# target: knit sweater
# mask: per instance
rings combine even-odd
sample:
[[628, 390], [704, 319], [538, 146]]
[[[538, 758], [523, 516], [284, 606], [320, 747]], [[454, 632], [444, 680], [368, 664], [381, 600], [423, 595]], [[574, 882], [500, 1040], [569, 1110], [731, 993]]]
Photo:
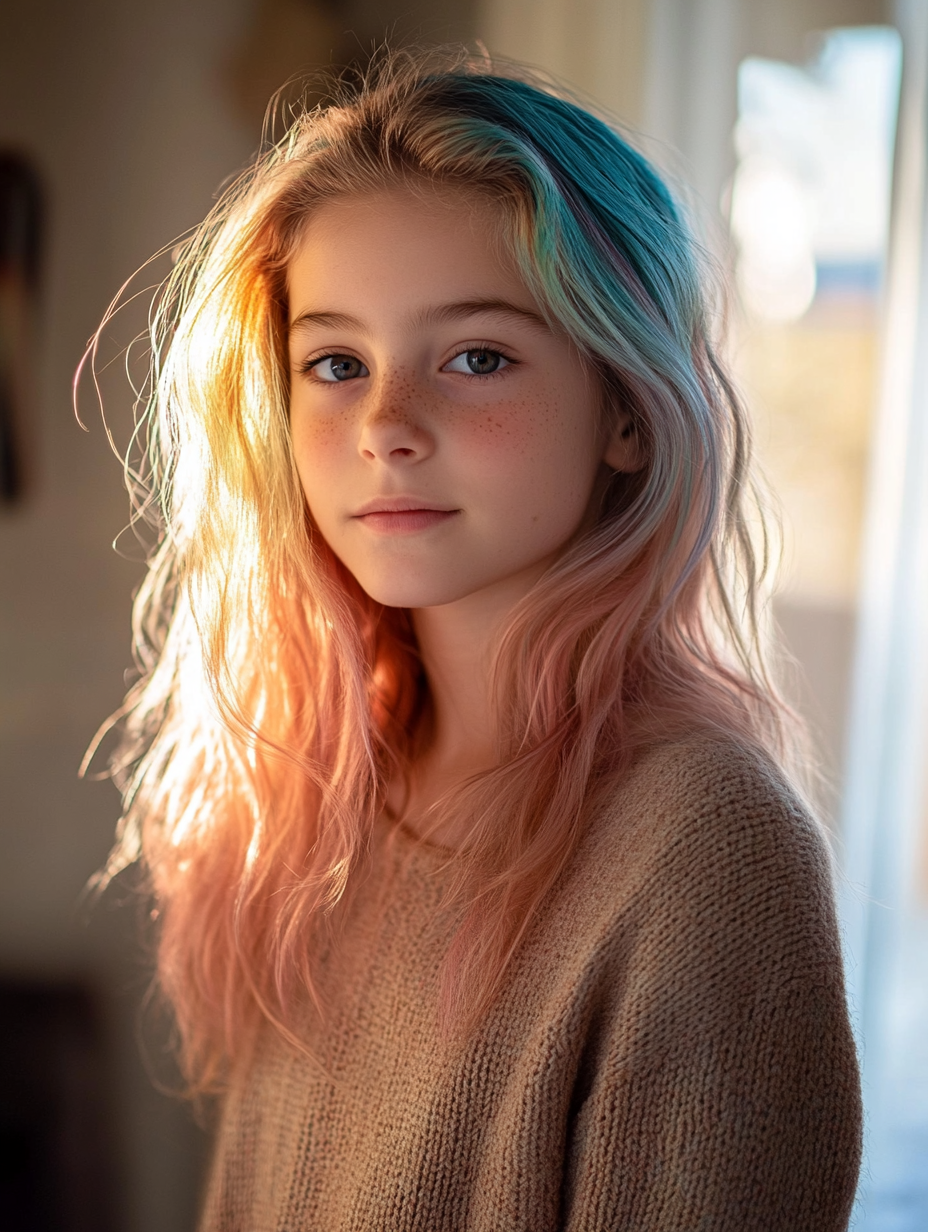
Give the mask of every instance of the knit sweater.
[[502, 992], [475, 1033], [450, 1041], [437, 1030], [437, 976], [451, 927], [441, 905], [447, 854], [402, 833], [375, 841], [366, 873], [341, 922], [341, 942], [323, 968], [325, 1019], [307, 1019], [306, 1038], [318, 1064], [268, 1029], [226, 1095], [201, 1232], [723, 1232], [838, 1232], [847, 1226], [859, 1165], [861, 1113], [855, 1052], [847, 1017], [828, 859], [821, 834], [770, 764], [721, 741], [693, 741], [662, 746], [639, 759], [591, 823], [516, 954]]

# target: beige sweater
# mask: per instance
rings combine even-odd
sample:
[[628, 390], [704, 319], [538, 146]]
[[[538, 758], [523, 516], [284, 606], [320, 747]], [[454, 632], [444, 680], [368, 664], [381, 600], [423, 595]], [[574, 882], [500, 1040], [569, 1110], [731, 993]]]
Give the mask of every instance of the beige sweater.
[[402, 836], [375, 845], [367, 877], [346, 913], [344, 942], [326, 971], [327, 1027], [306, 1027], [325, 1073], [269, 1031], [225, 1102], [202, 1232], [453, 1232], [619, 1232], [835, 1232], [846, 1227], [859, 1166], [860, 1102], [855, 1054], [846, 1012], [828, 862], [821, 836], [776, 773], [765, 763], [723, 743], [693, 742], [659, 748], [638, 761], [607, 809], [596, 818], [518, 954], [505, 990], [479, 1031], [464, 1043], [444, 1044], [435, 1027], [436, 975], [448, 936], [441, 910], [441, 852]]

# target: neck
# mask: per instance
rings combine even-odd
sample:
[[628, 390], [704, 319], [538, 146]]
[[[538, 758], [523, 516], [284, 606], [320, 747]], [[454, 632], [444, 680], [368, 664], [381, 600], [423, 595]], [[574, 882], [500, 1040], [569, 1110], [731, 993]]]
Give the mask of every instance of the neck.
[[413, 610], [413, 622], [432, 698], [434, 719], [432, 741], [415, 764], [406, 812], [411, 824], [450, 846], [462, 841], [448, 826], [431, 828], [423, 816], [440, 796], [468, 777], [493, 767], [498, 761], [498, 729], [490, 678], [494, 650], [501, 630], [511, 610], [535, 580], [534, 576], [507, 579], [507, 583], [442, 606]]
[[423, 756], [421, 770], [426, 768], [459, 778], [494, 762], [496, 727], [489, 682], [493, 637], [499, 622], [490, 627], [456, 604], [445, 608], [422, 609], [414, 613], [414, 624], [432, 699], [434, 720], [432, 741]]

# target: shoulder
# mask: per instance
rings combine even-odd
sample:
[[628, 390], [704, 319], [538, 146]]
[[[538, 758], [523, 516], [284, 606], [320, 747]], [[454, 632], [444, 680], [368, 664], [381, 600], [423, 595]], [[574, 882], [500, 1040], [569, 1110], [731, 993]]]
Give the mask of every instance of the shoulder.
[[570, 892], [588, 926], [583, 939], [608, 1022], [623, 1023], [643, 1045], [649, 1067], [681, 1046], [680, 1065], [696, 1048], [718, 1048], [719, 1054], [758, 1055], [761, 1048], [772, 1048], [770, 1065], [781, 1064], [783, 1050], [803, 1053], [813, 1082], [818, 1052], [827, 1045], [841, 1074], [835, 1080], [853, 1094], [856, 1071], [845, 1002], [840, 937], [836, 918], [829, 852], [824, 835], [781, 771], [764, 754], [721, 739], [666, 744], [642, 756], [603, 804], [588, 833], [589, 842]]
[[633, 856], [645, 861], [670, 858], [675, 852], [688, 859], [712, 860], [739, 854], [750, 863], [762, 859], [807, 860], [826, 873], [830, 865], [824, 832], [782, 770], [762, 751], [719, 737], [662, 743], [641, 753], [621, 779], [601, 794], [589, 823], [594, 845], [625, 852], [623, 863]]
[[854, 1045], [848, 1020], [825, 837], [783, 774], [768, 758], [731, 740], [695, 740], [653, 747], [604, 796], [590, 823], [571, 894], [588, 929], [583, 936], [591, 1008], [586, 1046], [590, 1073], [584, 1125], [591, 1160], [583, 1176], [609, 1176], [610, 1159], [601, 1142], [630, 1144], [637, 1157], [629, 1173], [649, 1176], [644, 1201], [658, 1210], [648, 1227], [779, 1228], [807, 1232], [845, 1227], [859, 1159], [860, 1101]]
[[603, 798], [600, 812], [608, 813], [633, 802], [646, 807], [659, 818], [713, 814], [749, 817], [758, 814], [789, 814], [811, 820], [795, 788], [769, 756], [760, 750], [731, 738], [695, 736], [689, 739], [663, 742], [649, 747], [640, 753], [623, 776]]
[[734, 935], [746, 928], [757, 946], [765, 933], [773, 945], [788, 944], [790, 933], [829, 953], [829, 962], [839, 958], [830, 855], [824, 832], [781, 770], [763, 753], [726, 739], [696, 738], [655, 746], [640, 755], [621, 779], [602, 794], [593, 811], [575, 866], [603, 924], [610, 918], [626, 927], [630, 913], [643, 923], [645, 919], [679, 937]]

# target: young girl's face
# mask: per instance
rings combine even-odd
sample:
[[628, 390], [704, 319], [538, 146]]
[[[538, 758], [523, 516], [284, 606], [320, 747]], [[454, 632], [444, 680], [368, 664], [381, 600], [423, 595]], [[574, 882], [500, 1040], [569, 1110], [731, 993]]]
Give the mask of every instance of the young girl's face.
[[371, 597], [384, 604], [415, 609], [450, 604], [472, 596], [518, 599], [553, 561], [585, 520], [603, 464], [598, 386], [569, 339], [551, 330], [497, 239], [499, 218], [491, 203], [458, 193], [399, 188], [368, 197], [333, 201], [313, 212], [288, 272], [290, 318], [291, 426], [296, 463], [311, 515], [331, 548]]

